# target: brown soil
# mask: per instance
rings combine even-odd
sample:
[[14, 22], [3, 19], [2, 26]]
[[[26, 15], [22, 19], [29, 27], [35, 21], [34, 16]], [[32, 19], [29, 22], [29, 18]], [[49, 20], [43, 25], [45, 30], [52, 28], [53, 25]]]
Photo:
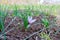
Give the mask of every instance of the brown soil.
[[[8, 33], [6, 35], [7, 40], [23, 40], [28, 37], [32, 34], [39, 31], [40, 30], [44, 28], [44, 25], [41, 23], [41, 20], [43, 18], [43, 16], [45, 16], [45, 15], [41, 15], [37, 17], [37, 16], [34, 16], [34, 18], [36, 18], [37, 20], [35, 23], [31, 24], [31, 27], [27, 29], [25, 32], [24, 27], [22, 23], [23, 22], [22, 19], [19, 18], [19, 17], [16, 17], [16, 20], [10, 25], [6, 31], [7, 31], [12, 28], [15, 27], [16, 28]], [[49, 32], [52, 31], [52, 33], [50, 34], [50, 37], [52, 40], [60, 40], [60, 33], [58, 33], [56, 35], [53, 33], [56, 32], [59, 28], [58, 26], [55, 27], [55, 26], [52, 26], [52, 28], [46, 30], [47, 29], [43, 30], [46, 33], [48, 34]], [[35, 34], [26, 40], [36, 40], [36, 37], [39, 38], [37, 40], [41, 40], [41, 37], [38, 34], [41, 32], [38, 33], [38, 34]], [[5, 28], [13, 18], [13, 17], [12, 18], [11, 17], [6, 17], [6, 19], [5, 19]], [[51, 21], [54, 21], [55, 16], [51, 15], [46, 18], [50, 21], [50, 24], [51, 24]], [[36, 24], [36, 23], [40, 23], [40, 24]], [[48, 31], [48, 30], [50, 30]], [[35, 25], [36, 24], [36, 25]]]

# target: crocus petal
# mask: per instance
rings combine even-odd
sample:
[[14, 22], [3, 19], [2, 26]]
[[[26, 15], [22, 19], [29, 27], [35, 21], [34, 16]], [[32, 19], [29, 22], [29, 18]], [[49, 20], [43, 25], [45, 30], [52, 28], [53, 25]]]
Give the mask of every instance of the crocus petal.
[[30, 24], [34, 23], [36, 20], [37, 19], [34, 19], [30, 21]]
[[33, 17], [28, 16], [28, 22], [31, 22], [32, 18]]
[[32, 20], [32, 17], [30, 16], [28, 16], [28, 20]]
[[28, 16], [28, 21], [30, 24], [36, 21], [36, 19], [34, 19], [30, 16]]

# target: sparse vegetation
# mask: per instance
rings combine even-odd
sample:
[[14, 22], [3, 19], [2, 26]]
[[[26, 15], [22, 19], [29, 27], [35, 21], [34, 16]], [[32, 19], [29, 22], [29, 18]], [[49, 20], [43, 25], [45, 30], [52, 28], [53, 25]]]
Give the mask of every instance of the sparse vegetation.
[[[18, 38], [20, 40], [20, 36], [21, 36], [22, 40], [27, 40], [27, 39], [29, 40], [30, 39], [31, 40], [32, 37], [32, 40], [33, 40], [33, 37], [38, 37], [38, 38], [36, 38], [38, 40], [39, 38], [42, 39], [43, 38], [44, 40], [50, 40], [54, 38], [51, 38], [51, 33], [55, 35], [54, 33], [55, 33], [55, 30], [57, 32], [58, 30], [54, 29], [56, 27], [57, 28], [56, 21], [54, 21], [56, 19], [56, 16], [57, 14], [56, 13], [58, 13], [58, 10], [60, 8], [59, 5], [57, 6], [56, 5], [27, 5], [26, 7], [25, 5], [0, 5], [0, 29], [1, 31], [0, 31], [0, 38], [3, 39], [6, 37], [7, 40], [9, 40], [8, 36], [10, 35], [10, 36], [13, 36], [13, 39], [17, 38], [17, 36], [15, 34], [17, 34], [18, 31], [20, 33], [21, 32], [22, 36], [20, 34], [18, 34], [19, 36]], [[15, 35], [16, 37], [14, 38]], [[10, 34], [12, 32], [12, 34]], [[25, 34], [25, 36], [23, 34]], [[22, 36], [24, 37], [22, 38]], [[14, 33], [14, 36], [13, 36]], [[21, 28], [21, 27], [23, 27]], [[10, 28], [12, 28], [10, 29]], [[14, 30], [14, 29], [16, 29]], [[17, 31], [17, 30], [19, 30]], [[25, 30], [27, 30], [25, 31]], [[52, 30], [52, 32], [51, 31]], [[30, 33], [30, 32], [32, 32]], [[26, 34], [28, 34], [26, 35]], [[32, 34], [30, 35], [30, 34]], [[19, 24], [18, 23], [19, 23]], [[13, 30], [13, 31], [12, 30]], [[58, 32], [59, 33], [59, 32]], [[34, 38], [35, 39], [35, 38]]]

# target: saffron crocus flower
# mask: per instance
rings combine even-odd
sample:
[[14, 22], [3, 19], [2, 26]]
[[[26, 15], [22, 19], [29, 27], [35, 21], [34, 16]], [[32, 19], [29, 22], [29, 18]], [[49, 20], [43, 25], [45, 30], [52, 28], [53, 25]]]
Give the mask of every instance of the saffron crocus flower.
[[28, 16], [28, 20], [29, 24], [31, 24], [35, 22], [36, 20], [37, 19], [33, 19], [32, 16]]

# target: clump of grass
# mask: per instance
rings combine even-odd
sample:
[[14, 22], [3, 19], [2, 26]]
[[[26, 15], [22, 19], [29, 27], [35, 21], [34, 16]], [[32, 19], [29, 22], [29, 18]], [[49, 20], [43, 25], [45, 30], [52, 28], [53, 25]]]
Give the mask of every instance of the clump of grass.
[[[8, 14], [7, 13], [7, 9], [5, 5], [3, 9], [1, 4], [0, 7], [0, 31], [1, 29], [0, 35], [0, 37], [2, 33], [6, 33], [5, 32], [4, 29], [5, 29], [4, 24], [5, 19]], [[5, 34], [4, 35], [4, 40], [6, 39], [5, 36]]]
[[0, 31], [3, 27], [4, 29], [4, 21], [6, 17], [8, 14], [7, 15], [7, 10], [6, 6], [4, 6], [3, 10], [1, 4], [0, 6]]
[[42, 23], [43, 23], [45, 28], [48, 28], [49, 26], [49, 21], [46, 19], [42, 19]]
[[47, 34], [43, 32], [41, 32], [40, 35], [42, 39], [43, 40], [51, 40], [48, 34]]
[[31, 18], [30, 18], [32, 22], [32, 18], [33, 14], [31, 11], [32, 11], [29, 6], [25, 11], [25, 9], [22, 11], [18, 11], [16, 4], [15, 7], [14, 14], [12, 15], [14, 15], [21, 18], [23, 20], [24, 28], [27, 29], [29, 24], [27, 23], [29, 23], [28, 20], [29, 15]]

